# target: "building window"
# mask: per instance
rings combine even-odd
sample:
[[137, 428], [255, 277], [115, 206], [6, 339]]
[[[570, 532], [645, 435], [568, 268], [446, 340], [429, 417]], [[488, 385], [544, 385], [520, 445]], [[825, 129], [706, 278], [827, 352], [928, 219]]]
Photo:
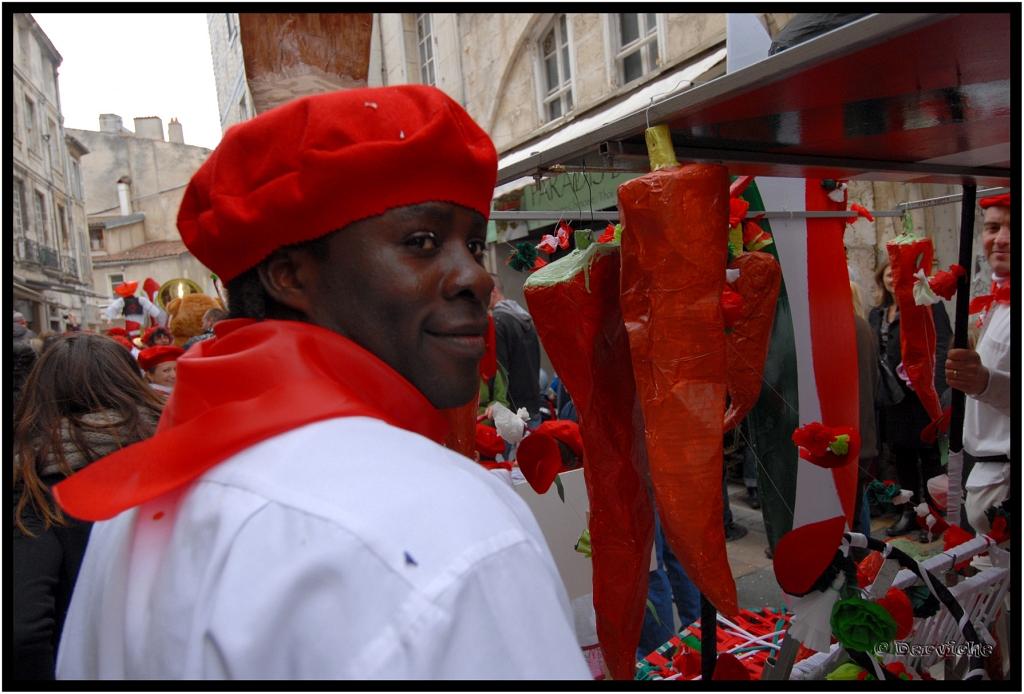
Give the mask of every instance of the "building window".
[[124, 284], [124, 275], [120, 273], [116, 274], [109, 274], [108, 279], [110, 287], [110, 293], [112, 297], [114, 295], [114, 291], [118, 285]]
[[24, 204], [25, 200], [24, 193], [24, 187], [22, 181], [14, 178], [14, 199], [13, 203], [14, 217], [14, 229], [16, 233], [24, 234], [27, 229], [28, 220], [24, 210]]
[[105, 249], [104, 228], [99, 226], [89, 228], [90, 246], [90, 251], [100, 251]]
[[60, 150], [56, 124], [53, 120], [49, 120], [49, 131], [47, 139], [48, 150], [52, 168], [60, 170]]
[[432, 86], [436, 85], [435, 67], [431, 21], [429, 13], [416, 14], [416, 23], [421, 83]]
[[56, 205], [57, 217], [64, 249], [70, 251], [72, 247], [72, 243], [67, 222], [65, 208], [60, 205]]
[[621, 84], [629, 83], [655, 70], [659, 65], [656, 13], [623, 13], [617, 15], [616, 25], [618, 44], [616, 59]]
[[71, 159], [70, 163], [72, 183], [72, 191], [78, 199], [82, 199], [83, 197], [80, 166], [78, 161], [74, 159]]
[[47, 229], [45, 225], [45, 221], [44, 208], [46, 207], [45, 196], [37, 191], [34, 195], [34, 211], [37, 240], [43, 245], [48, 245], [48, 238]]
[[225, 15], [227, 24], [229, 44], [238, 34], [239, 29], [238, 24], [238, 18], [236, 13], [226, 13]]
[[22, 66], [28, 68], [30, 65], [30, 43], [29, 30], [26, 28], [19, 28], [19, 38], [21, 57], [21, 62]]
[[572, 83], [569, 50], [569, 42], [566, 15], [560, 13], [544, 33], [539, 46], [544, 95], [542, 105], [545, 120], [550, 121], [560, 118], [573, 109]]
[[26, 97], [25, 102], [25, 119], [27, 139], [30, 151], [38, 152], [39, 148], [39, 136], [36, 118], [35, 103]]

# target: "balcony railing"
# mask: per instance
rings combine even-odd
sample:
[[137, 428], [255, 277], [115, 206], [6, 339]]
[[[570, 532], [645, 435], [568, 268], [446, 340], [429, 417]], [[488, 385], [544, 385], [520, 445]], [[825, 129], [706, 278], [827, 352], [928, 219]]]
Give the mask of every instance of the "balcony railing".
[[61, 257], [61, 264], [64, 274], [78, 277], [77, 263], [75, 257], [65, 255]]
[[31, 239], [18, 235], [15, 239], [15, 253], [17, 258], [22, 261], [32, 263], [39, 263], [38, 245]]
[[54, 249], [46, 246], [38, 245], [39, 263], [44, 267], [60, 269], [60, 258], [58, 252]]

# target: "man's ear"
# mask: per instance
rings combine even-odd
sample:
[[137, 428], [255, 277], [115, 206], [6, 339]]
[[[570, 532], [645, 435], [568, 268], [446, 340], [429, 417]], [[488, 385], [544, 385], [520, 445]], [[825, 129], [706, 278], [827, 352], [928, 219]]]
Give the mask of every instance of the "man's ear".
[[278, 249], [257, 267], [258, 276], [266, 292], [278, 303], [301, 313], [308, 318], [312, 315], [314, 293], [319, 281], [319, 263], [310, 254], [298, 249]]

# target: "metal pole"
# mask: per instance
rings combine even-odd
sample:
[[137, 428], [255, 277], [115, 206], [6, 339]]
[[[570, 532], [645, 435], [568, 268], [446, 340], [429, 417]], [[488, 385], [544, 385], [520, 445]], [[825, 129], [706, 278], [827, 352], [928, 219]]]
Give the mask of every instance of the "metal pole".
[[700, 597], [701, 609], [701, 661], [702, 681], [709, 682], [713, 679], [717, 655], [717, 611], [714, 605], [702, 593]]
[[[954, 329], [954, 349], [968, 349], [968, 328], [971, 272], [973, 265], [973, 249], [976, 185], [963, 185], [959, 255], [959, 264], [965, 269], [965, 275], [959, 278], [956, 299]], [[947, 516], [951, 522], [959, 524], [962, 483], [961, 479], [963, 440], [963, 429], [965, 413], [965, 395], [961, 390], [953, 389], [951, 395], [951, 416], [949, 432], [949, 450], [951, 461], [949, 470], [950, 484]]]

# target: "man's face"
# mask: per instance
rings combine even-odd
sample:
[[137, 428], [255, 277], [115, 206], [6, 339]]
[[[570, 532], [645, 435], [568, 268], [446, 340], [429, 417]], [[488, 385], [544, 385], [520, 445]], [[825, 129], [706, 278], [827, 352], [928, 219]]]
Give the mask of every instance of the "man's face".
[[987, 260], [995, 275], [1002, 276], [1009, 276], [1011, 271], [1010, 256], [1010, 208], [1002, 206], [993, 206], [986, 209], [982, 237], [982, 247]]
[[462, 406], [476, 397], [479, 384], [478, 365], [484, 354], [484, 335], [488, 326], [487, 302], [494, 283], [483, 266], [487, 222], [481, 214], [450, 203], [426, 203], [393, 209], [377, 217], [356, 222], [330, 236], [328, 261], [322, 263], [310, 313], [312, 322], [347, 337], [380, 358], [421, 391], [434, 406], [440, 409]]

